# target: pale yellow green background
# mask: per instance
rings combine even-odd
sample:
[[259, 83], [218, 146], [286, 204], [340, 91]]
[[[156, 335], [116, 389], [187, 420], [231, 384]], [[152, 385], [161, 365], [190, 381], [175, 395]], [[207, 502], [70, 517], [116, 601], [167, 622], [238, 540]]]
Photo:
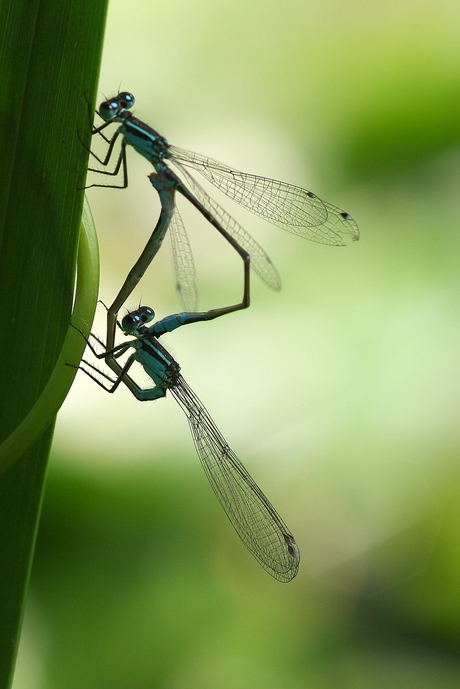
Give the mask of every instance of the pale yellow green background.
[[[300, 575], [287, 586], [271, 580], [239, 542], [207, 483], [194, 450], [186, 419], [172, 398], [141, 404], [121, 388], [112, 398], [80, 374], [58, 419], [17, 674], [13, 689], [454, 689], [460, 685], [460, 8], [457, 0], [328, 1], [182, 0], [165, 3], [113, 0], [110, 9], [98, 100], [126, 89], [136, 95], [135, 113], [178, 146], [203, 153], [243, 170], [290, 181], [349, 211], [361, 226], [361, 241], [340, 249], [314, 244], [276, 229], [225, 201], [225, 206], [265, 247], [281, 272], [283, 291], [274, 295], [254, 276], [250, 310], [180, 330], [163, 339], [225, 436], [295, 534], [302, 556]], [[125, 191], [93, 189], [88, 194], [99, 233], [102, 263], [101, 299], [110, 302], [157, 221], [158, 200], [146, 177], [152, 167], [129, 150], [130, 187]], [[202, 310], [241, 299], [241, 263], [213, 230], [181, 204], [197, 263]], [[181, 309], [175, 291], [169, 246], [165, 245], [127, 307], [148, 304], [162, 317]], [[104, 334], [103, 310], [94, 328]]]

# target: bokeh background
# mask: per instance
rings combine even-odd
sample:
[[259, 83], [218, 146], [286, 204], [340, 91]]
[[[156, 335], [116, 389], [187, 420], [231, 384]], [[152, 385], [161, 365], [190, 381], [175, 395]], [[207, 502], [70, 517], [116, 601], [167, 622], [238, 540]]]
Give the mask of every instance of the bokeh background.
[[[185, 417], [172, 398], [141, 405], [123, 388], [111, 397], [80, 374], [58, 419], [14, 689], [246, 689], [457, 688], [460, 684], [460, 129], [460, 6], [456, 0], [327, 1], [177, 0], [173, 3], [113, 0], [110, 6], [99, 99], [127, 89], [136, 95], [136, 114], [178, 146], [203, 153], [241, 169], [301, 185], [352, 213], [361, 227], [361, 242], [338, 248], [317, 245], [271, 227], [227, 201], [224, 206], [267, 248], [283, 278], [283, 292], [274, 295], [254, 276], [251, 309], [213, 322], [182, 329], [163, 339], [230, 444], [294, 532], [303, 557], [298, 577], [287, 586], [270, 579], [243, 547], [219, 507], [199, 465]], [[158, 201], [146, 177], [151, 167], [129, 150], [130, 187], [124, 191], [93, 189], [88, 192], [99, 234], [102, 262], [101, 298], [110, 303], [157, 221]], [[180, 208], [194, 246], [202, 310], [234, 302], [241, 296], [241, 264], [224, 242], [183, 203]], [[171, 257], [166, 243], [127, 307], [150, 304], [160, 318], [181, 309], [174, 289]], [[104, 334], [102, 309], [94, 330]]]

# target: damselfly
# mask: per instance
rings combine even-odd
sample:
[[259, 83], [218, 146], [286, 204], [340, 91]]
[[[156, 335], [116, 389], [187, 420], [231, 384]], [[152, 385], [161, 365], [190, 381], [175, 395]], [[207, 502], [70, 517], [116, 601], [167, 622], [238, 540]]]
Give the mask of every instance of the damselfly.
[[[128, 183], [126, 146], [130, 145], [154, 165], [155, 172], [148, 176], [159, 195], [161, 206], [160, 218], [140, 257], [129, 273], [115, 300], [108, 309], [106, 349], [111, 350], [114, 344], [117, 314], [139, 281], [159, 249], [169, 226], [172, 241], [177, 283], [186, 311], [196, 311], [196, 294], [193, 260], [187, 236], [175, 202], [175, 192], [182, 194], [227, 240], [240, 255], [245, 263], [250, 260], [251, 267], [274, 290], [280, 290], [280, 281], [277, 270], [263, 249], [218, 203], [209, 196], [190, 173], [189, 168], [197, 171], [217, 188], [239, 204], [272, 223], [299, 236], [324, 244], [339, 246], [345, 244], [345, 237], [359, 240], [359, 230], [355, 221], [349, 214], [336, 206], [320, 199], [310, 191], [279, 181], [241, 172], [207, 157], [172, 146], [163, 136], [134, 116], [130, 110], [135, 102], [134, 96], [125, 91], [99, 105], [99, 114], [104, 121], [102, 125], [93, 129], [93, 134], [99, 134], [112, 123], [122, 123], [111, 138], [106, 140], [109, 145], [105, 159], [94, 156], [104, 167], [109, 165], [117, 139], [121, 136], [121, 148], [113, 170], [94, 170], [102, 174], [116, 176], [122, 169], [123, 181], [121, 185], [89, 185], [125, 188]], [[245, 268], [245, 298], [230, 310], [235, 310], [249, 306], [248, 274]], [[115, 372], [121, 371], [109, 354], [106, 360]]]
[[[115, 381], [88, 362], [82, 361], [89, 368], [79, 367], [108, 392], [114, 392], [122, 381], [139, 400], [152, 400], [164, 397], [168, 389], [186, 414], [197, 452], [207, 477], [219, 501], [242, 541], [267, 572], [280, 582], [289, 582], [297, 573], [300, 560], [300, 553], [294, 538], [281, 518], [226, 442], [204, 406], [180, 374], [180, 366], [157, 339], [162, 335], [186, 324], [210, 319], [209, 313], [182, 313], [169, 316], [147, 327], [155, 315], [151, 308], [143, 306], [123, 317], [121, 325], [123, 332], [136, 338], [112, 348], [111, 354], [118, 358], [130, 348], [136, 350], [129, 357]], [[155, 384], [152, 388], [142, 389], [127, 373], [135, 361], [139, 362]], [[98, 354], [92, 345], [88, 343], [94, 354], [99, 358], [106, 358], [108, 351]], [[109, 388], [96, 377], [95, 372], [111, 382]]]

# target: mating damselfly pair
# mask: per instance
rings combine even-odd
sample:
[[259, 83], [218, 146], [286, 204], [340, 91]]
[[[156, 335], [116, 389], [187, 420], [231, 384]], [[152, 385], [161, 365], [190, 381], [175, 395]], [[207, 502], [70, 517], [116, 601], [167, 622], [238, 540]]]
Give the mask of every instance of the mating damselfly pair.
[[[306, 190], [283, 182], [240, 172], [209, 158], [170, 145], [164, 137], [132, 114], [134, 99], [131, 93], [124, 92], [100, 104], [99, 113], [105, 123], [93, 129], [93, 134], [100, 134], [108, 144], [106, 157], [96, 159], [106, 168], [112, 159], [117, 140], [121, 137], [121, 145], [113, 170], [94, 170], [102, 174], [114, 176], [122, 173], [122, 185], [91, 184], [125, 189], [128, 183], [126, 148], [129, 144], [150, 162], [155, 170], [148, 176], [160, 199], [161, 211], [155, 228], [139, 258], [128, 274], [118, 294], [107, 311], [107, 336], [101, 354], [90, 345], [94, 354], [105, 361], [116, 375], [114, 380], [104, 373], [108, 386], [96, 377], [97, 368], [85, 361], [89, 369], [80, 367], [102, 387], [113, 392], [122, 381], [139, 400], [150, 400], [165, 396], [168, 389], [186, 413], [196, 448], [206, 474], [218, 499], [243, 542], [267, 571], [279, 581], [288, 582], [297, 574], [300, 558], [294, 538], [275, 510], [225, 441], [203, 405], [181, 376], [179, 366], [158, 341], [160, 336], [186, 324], [210, 320], [249, 306], [250, 296], [250, 266], [274, 291], [280, 288], [279, 274], [264, 250], [200, 185], [188, 170], [193, 169], [237, 203], [281, 228], [320, 243], [338, 246], [345, 244], [345, 238], [359, 239], [359, 231], [355, 221], [349, 214]], [[176, 202], [176, 192], [186, 198], [238, 253], [243, 261], [244, 277], [243, 297], [240, 303], [203, 312], [196, 312], [196, 292], [192, 254]], [[177, 285], [186, 311], [163, 319], [147, 327], [154, 317], [152, 308], [140, 307], [123, 318], [120, 329], [135, 339], [115, 346], [117, 315], [159, 250], [168, 229], [172, 243]], [[153, 388], [141, 389], [127, 373], [136, 360], [154, 381]], [[102, 132], [112, 123], [122, 123], [109, 140]], [[134, 351], [123, 365], [117, 360], [131, 347]]]

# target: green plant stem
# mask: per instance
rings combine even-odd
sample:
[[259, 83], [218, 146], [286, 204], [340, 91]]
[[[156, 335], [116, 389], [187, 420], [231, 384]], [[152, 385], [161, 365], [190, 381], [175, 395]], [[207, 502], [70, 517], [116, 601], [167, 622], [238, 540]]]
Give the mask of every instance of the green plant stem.
[[[17, 429], [34, 410], [53, 373], [67, 337], [74, 295], [75, 269], [83, 196], [87, 154], [77, 135], [78, 130], [89, 139], [87, 107], [84, 95], [93, 103], [98, 76], [107, 0], [4, 0], [0, 5], [0, 78], [2, 85], [0, 143], [2, 158], [0, 194], [0, 320], [2, 327], [0, 342], [0, 442], [11, 442]], [[38, 424], [33, 422], [21, 437], [31, 446], [13, 462], [0, 478], [0, 689], [7, 689], [11, 684], [40, 509], [47, 462], [58, 398], [55, 392], [46, 402], [48, 419], [42, 409]]]
[[47, 383], [36, 403], [26, 417], [0, 446], [0, 476], [9, 468], [52, 423], [70, 388], [78, 370], [65, 364], [79, 362], [86, 346], [86, 342], [72, 324], [89, 336], [97, 302], [99, 279], [99, 258], [97, 238], [89, 206], [85, 199], [81, 225], [78, 258], [78, 270], [72, 321], [69, 325], [62, 349]]

